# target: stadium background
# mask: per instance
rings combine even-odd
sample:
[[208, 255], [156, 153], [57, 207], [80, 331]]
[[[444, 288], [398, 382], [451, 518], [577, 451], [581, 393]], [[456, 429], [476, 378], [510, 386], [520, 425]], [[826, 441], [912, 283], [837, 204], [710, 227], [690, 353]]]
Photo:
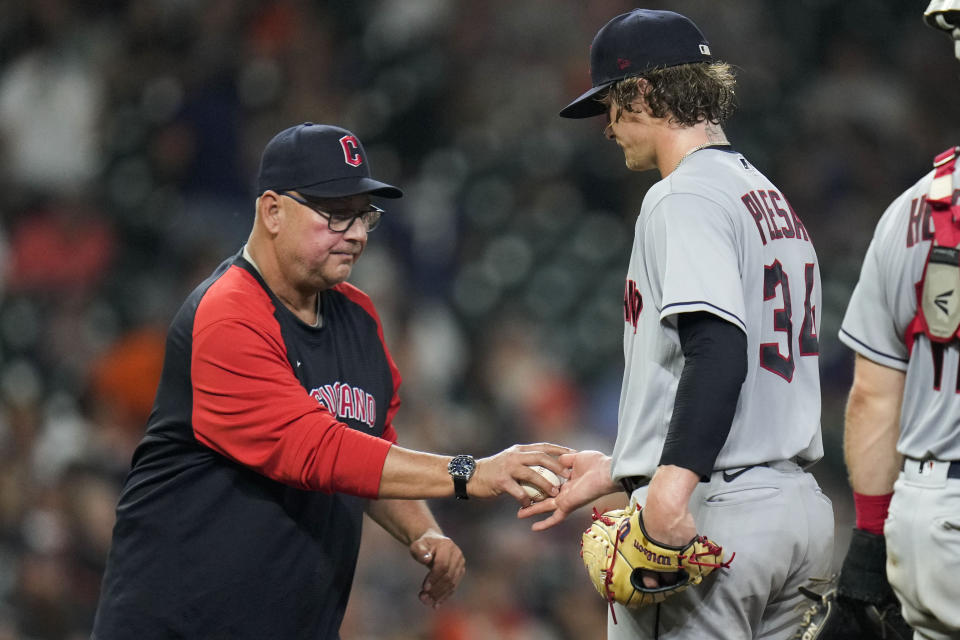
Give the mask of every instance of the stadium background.
[[[544, 440], [610, 451], [614, 435], [622, 356], [621, 295], [634, 215], [655, 174], [630, 174], [619, 151], [602, 137], [600, 120], [562, 121], [555, 113], [587, 86], [588, 42], [606, 20], [635, 6], [618, 0], [356, 1], [150, 0], [77, 3], [64, 0], [0, 1], [0, 34], [0, 640], [75, 640], [88, 635], [120, 485], [151, 404], [168, 323], [185, 294], [245, 240], [252, 218], [251, 186], [260, 150], [275, 131], [306, 120], [351, 128], [364, 142], [376, 175], [405, 189], [406, 198], [393, 202], [351, 279], [374, 297], [405, 381], [397, 425], [403, 444], [438, 452], [488, 455], [512, 443]], [[958, 71], [947, 40], [922, 25], [923, 2], [730, 0], [726, 2], [650, 2], [647, 7], [676, 9], [696, 19], [717, 54], [737, 67], [739, 109], [726, 128], [733, 144], [782, 187], [816, 241], [824, 280], [821, 338], [826, 459], [815, 468], [837, 509], [839, 558], [853, 517], [840, 451], [842, 408], [853, 362], [835, 334], [876, 220], [891, 200], [926, 171], [934, 154], [957, 141]], [[433, 502], [440, 522], [466, 552], [469, 570], [456, 596], [437, 611], [426, 610], [415, 597], [423, 572], [394, 540], [369, 525], [343, 637], [355, 639], [563, 639], [603, 637], [604, 604], [584, 577], [577, 551], [586, 511], [547, 534], [533, 535], [507, 498], [495, 503]]]

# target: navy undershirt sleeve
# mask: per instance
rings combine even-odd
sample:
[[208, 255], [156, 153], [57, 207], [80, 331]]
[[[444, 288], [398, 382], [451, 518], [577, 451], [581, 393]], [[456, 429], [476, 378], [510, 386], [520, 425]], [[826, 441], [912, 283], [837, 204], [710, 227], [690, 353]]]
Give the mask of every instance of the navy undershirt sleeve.
[[746, 336], [741, 329], [729, 322], [707, 312], [680, 313], [677, 318], [679, 337], [685, 361], [678, 385], [673, 413], [660, 461], [660, 465], [675, 465], [692, 470], [703, 478], [709, 477], [714, 468], [714, 463], [728, 436], [747, 369], [747, 345]]

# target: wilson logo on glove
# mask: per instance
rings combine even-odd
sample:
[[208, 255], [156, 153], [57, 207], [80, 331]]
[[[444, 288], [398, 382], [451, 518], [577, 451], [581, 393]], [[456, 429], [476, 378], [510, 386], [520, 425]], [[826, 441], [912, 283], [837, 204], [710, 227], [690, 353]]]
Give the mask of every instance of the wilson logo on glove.
[[659, 565], [662, 567], [672, 567], [673, 565], [671, 557], [661, 554], [657, 554], [650, 550], [643, 548], [637, 540], [633, 540], [633, 544], [636, 549], [642, 553], [645, 554], [648, 562]]
[[[640, 507], [629, 507], [600, 514], [594, 509], [592, 525], [581, 536], [581, 556], [590, 578], [597, 590], [609, 602], [613, 620], [616, 624], [613, 602], [619, 603], [630, 608], [638, 608], [662, 602], [669, 597], [699, 583], [715, 569], [729, 567], [735, 555], [724, 561], [722, 548], [704, 536], [697, 536], [685, 545], [678, 547], [656, 542], [647, 535], [644, 528]], [[641, 574], [644, 570], [675, 575], [677, 579], [674, 583], [653, 588], [644, 586]]]

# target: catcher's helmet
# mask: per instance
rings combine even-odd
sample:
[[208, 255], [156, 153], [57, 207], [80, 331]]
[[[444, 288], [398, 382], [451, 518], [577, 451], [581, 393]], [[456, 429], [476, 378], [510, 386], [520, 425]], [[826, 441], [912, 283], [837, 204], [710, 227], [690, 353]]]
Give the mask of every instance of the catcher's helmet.
[[960, 0], [932, 0], [924, 13], [924, 20], [929, 26], [946, 32], [954, 40], [955, 56], [960, 60]]

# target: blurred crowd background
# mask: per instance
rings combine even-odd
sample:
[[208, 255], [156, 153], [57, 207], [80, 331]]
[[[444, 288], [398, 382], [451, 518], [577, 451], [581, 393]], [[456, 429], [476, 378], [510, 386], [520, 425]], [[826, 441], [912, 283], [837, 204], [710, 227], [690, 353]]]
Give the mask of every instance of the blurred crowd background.
[[[261, 148], [275, 132], [301, 121], [332, 123], [354, 130], [365, 144], [376, 176], [406, 189], [405, 199], [380, 203], [389, 210], [352, 277], [378, 304], [391, 348], [405, 378], [397, 424], [402, 444], [437, 452], [487, 455], [516, 442], [549, 441], [610, 452], [614, 438], [622, 359], [622, 289], [634, 217], [656, 174], [626, 171], [619, 149], [601, 137], [601, 120], [563, 121], [556, 112], [588, 86], [588, 46], [605, 21], [637, 6], [620, 0], [338, 0], [104, 0], [94, 3], [0, 0], [0, 458], [0, 640], [76, 640], [88, 636], [110, 537], [118, 491], [151, 407], [163, 352], [165, 328], [185, 295], [247, 238], [253, 214], [253, 180]], [[924, 1], [730, 0], [646, 3], [687, 13], [703, 28], [716, 54], [737, 68], [739, 109], [726, 128], [734, 145], [781, 187], [813, 236], [821, 261], [825, 300], [820, 313], [826, 458], [814, 468], [837, 509], [838, 557], [844, 553], [853, 516], [841, 455], [842, 410], [853, 359], [835, 336], [876, 220], [894, 197], [928, 170], [933, 155], [959, 140], [960, 68], [947, 38], [922, 25]], [[443, 527], [465, 550], [469, 570], [456, 596], [434, 612], [415, 598], [424, 573], [401, 546], [374, 525], [365, 527], [362, 557], [342, 636], [360, 640], [576, 639], [604, 637], [605, 606], [587, 581], [577, 553], [588, 510], [545, 534], [532, 534], [509, 499], [488, 503], [441, 501], [432, 504]]]

